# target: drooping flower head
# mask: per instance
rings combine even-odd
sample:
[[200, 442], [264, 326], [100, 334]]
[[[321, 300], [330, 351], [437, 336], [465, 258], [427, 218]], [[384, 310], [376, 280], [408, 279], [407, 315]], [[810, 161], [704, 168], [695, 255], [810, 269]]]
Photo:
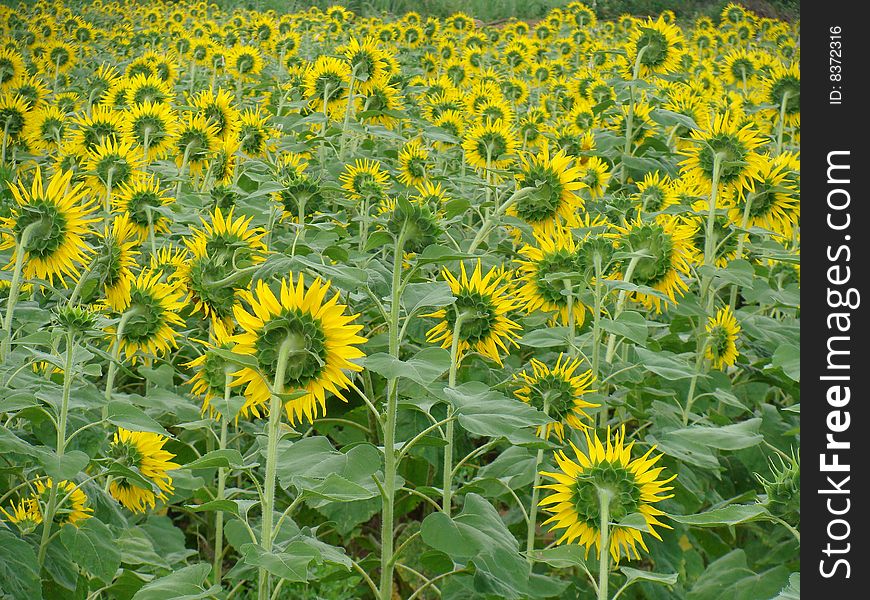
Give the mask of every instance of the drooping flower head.
[[132, 512], [144, 512], [149, 508], [155, 508], [157, 500], [164, 501], [168, 499], [166, 494], [173, 492], [172, 478], [167, 472], [181, 466], [171, 461], [176, 456], [163, 448], [168, 438], [153, 432], [135, 432], [120, 427], [115, 434], [108, 454], [129, 469], [136, 469], [141, 476], [152, 484], [150, 489], [143, 488], [143, 482], [119, 476], [113, 477], [109, 485], [109, 493], [125, 507]]
[[286, 354], [282, 380], [277, 382], [284, 394], [300, 394], [284, 403], [290, 423], [311, 422], [326, 411], [326, 397], [329, 392], [343, 400], [342, 391], [351, 382], [346, 372], [359, 371], [363, 368], [352, 361], [365, 355], [357, 346], [367, 341], [359, 333], [363, 326], [352, 323], [358, 315], [346, 315], [346, 306], [339, 303], [339, 293], [326, 300], [330, 284], [317, 279], [306, 288], [303, 275], [299, 274], [295, 282], [293, 275], [282, 280], [278, 297], [263, 280], [258, 281], [253, 292], [243, 291], [241, 295], [249, 308], [235, 306], [234, 315], [243, 332], [232, 337], [235, 353], [253, 356], [257, 363], [257, 368], [244, 367], [234, 374], [233, 386], [244, 386], [244, 393], [254, 414], [257, 407], [264, 407], [268, 402], [278, 375], [279, 359]]
[[708, 337], [706, 345], [705, 355], [707, 359], [711, 361], [713, 368], [720, 369], [734, 365], [739, 354], [736, 344], [741, 329], [730, 307], [730, 305], [718, 310], [715, 316], [709, 318], [706, 327]]
[[611, 438], [611, 431], [607, 430], [606, 445], [602, 443], [597, 434], [584, 430], [586, 450], [582, 450], [570, 442], [575, 456], [570, 458], [562, 449], [554, 454], [559, 471], [540, 473], [556, 482], [540, 486], [554, 492], [541, 500], [540, 506], [553, 515], [543, 523], [562, 530], [557, 544], [578, 542], [586, 548], [587, 555], [593, 544], [599, 556], [601, 551], [601, 512], [602, 500], [607, 502], [609, 517], [611, 523], [609, 551], [614, 561], [618, 562], [621, 557], [640, 559], [637, 546], [648, 552], [642, 532], [636, 528], [617, 525], [619, 521], [632, 514], [641, 514], [646, 522], [648, 533], [657, 539], [662, 540], [655, 527], [671, 528], [657, 519], [664, 513], [653, 505], [672, 496], [664, 494], [673, 489], [668, 485], [677, 475], [662, 480], [663, 467], [654, 467], [663, 455], [651, 456], [656, 447], [650, 448], [642, 457], [632, 458], [633, 442], [626, 444], [624, 426]]
[[93, 509], [88, 506], [88, 499], [84, 491], [71, 481], [65, 480], [54, 483], [50, 477], [38, 480], [34, 483], [35, 493], [34, 498], [38, 503], [42, 512], [48, 504], [52, 487], [57, 487], [56, 495], [57, 501], [61, 501], [54, 515], [54, 523], [58, 525], [70, 524], [77, 527], [81, 522], [92, 517]]

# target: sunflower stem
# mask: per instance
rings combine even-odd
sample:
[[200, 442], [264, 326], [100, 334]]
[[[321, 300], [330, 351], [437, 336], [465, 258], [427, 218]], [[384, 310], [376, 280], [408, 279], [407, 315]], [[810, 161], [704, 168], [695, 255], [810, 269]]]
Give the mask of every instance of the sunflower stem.
[[567, 296], [568, 330], [568, 352], [571, 357], [576, 357], [577, 353], [577, 349], [575, 343], [575, 327], [574, 302], [574, 295], [571, 281], [568, 279], [564, 279], [563, 282]]
[[598, 487], [598, 493], [600, 516], [600, 534], [599, 557], [599, 575], [598, 592], [597, 596], [598, 600], [609, 600], [608, 587], [609, 583], [610, 535], [610, 503], [612, 496], [612, 492], [606, 488]]
[[783, 135], [785, 115], [787, 107], [787, 103], [790, 95], [789, 91], [785, 90], [783, 94], [780, 108], [779, 119], [777, 130], [776, 149], [776, 156], [778, 156], [782, 153]]
[[8, 133], [10, 125], [11, 119], [7, 118], [5, 122], [4, 127], [2, 143], [2, 155], [0, 155], [0, 164], [5, 165], [6, 161], [7, 148], [8, 142]]
[[354, 86], [356, 79], [352, 72], [348, 86], [348, 95], [343, 124], [340, 141], [339, 161], [344, 161], [345, 159], [346, 144], [347, 140], [347, 133], [351, 116], [354, 97]]
[[[748, 235], [745, 231], [748, 225], [754, 194], [747, 194], [741, 221], [741, 229], [736, 250], [735, 260], [742, 259], [745, 243], [748, 239]], [[733, 312], [734, 308], [735, 310], [738, 291], [738, 286], [735, 282], [730, 290], [729, 306]]]
[[539, 189], [535, 187], [524, 187], [514, 192], [510, 198], [503, 203], [487, 217], [475, 236], [468, 250], [469, 253], [473, 253], [495, 225], [498, 218], [513, 205], [527, 195]]
[[[397, 461], [395, 446], [395, 438], [398, 407], [398, 387], [396, 378], [390, 378], [387, 383], [387, 398], [386, 413], [382, 415], [384, 438], [384, 472], [383, 509], [381, 539], [381, 559], [380, 600], [392, 600], [394, 563], [394, 513]], [[396, 239], [394, 250], [394, 259], [392, 277], [392, 294], [390, 311], [389, 332], [389, 351], [391, 356], [398, 359], [400, 350], [399, 327], [399, 309], [401, 293], [401, 283], [403, 252], [406, 231], [404, 225]]]
[[[593, 258], [594, 262], [595, 275], [594, 298], [594, 307], [592, 341], [592, 368], [594, 380], [599, 380], [600, 364], [601, 311], [602, 295], [602, 281], [603, 272], [602, 257], [600, 253], [596, 250]], [[608, 418], [608, 411], [606, 405], [602, 405], [600, 414], [601, 426], [605, 426]]]
[[620, 182], [625, 185], [627, 178], [627, 168], [624, 161], [631, 153], [635, 102], [634, 91], [635, 82], [638, 78], [642, 58], [649, 46], [645, 46], [639, 50], [633, 67], [632, 80], [629, 84], [629, 99], [628, 112], [626, 118], [626, 132], [623, 156], [623, 161], [620, 171]]
[[[444, 456], [442, 498], [442, 511], [449, 517], [451, 513], [453, 465], [454, 437], [454, 411], [452, 405], [448, 405], [446, 418], [450, 418], [445, 427], [445, 437], [446, 443]], [[464, 312], [457, 315], [453, 328], [450, 355], [450, 367], [448, 375], [448, 384], [449, 388], [455, 388], [457, 372], [461, 359], [458, 354], [462, 323], [467, 316]]]
[[358, 248], [360, 252], [364, 252], [368, 236], [368, 227], [369, 207], [368, 198], [363, 198], [361, 202], [360, 217], [360, 227], [359, 246]]
[[[224, 513], [218, 510], [215, 517], [215, 538], [213, 572], [214, 584], [220, 586], [222, 578], [223, 547]], [[225, 499], [226, 469], [219, 466], [217, 474], [217, 487], [215, 499], [219, 501]], [[228, 428], [228, 419], [226, 415], [220, 415], [221, 427], [219, 442], [219, 450], [225, 450], [227, 446]], [[225, 371], [224, 397], [225, 405], [229, 401], [231, 394], [232, 369], [228, 367]]]
[[5, 362], [7, 356], [11, 348], [12, 332], [12, 324], [14, 312], [20, 290], [21, 279], [24, 262], [24, 256], [26, 252], [26, 247], [40, 223], [41, 222], [37, 221], [25, 227], [17, 244], [15, 251], [15, 259], [14, 268], [7, 301], [7, 306], [3, 326], [3, 336], [2, 347], [0, 347], [0, 362]]
[[151, 252], [152, 257], [156, 259], [157, 255], [154, 223], [152, 209], [150, 205], [146, 205], [145, 209], [147, 220], [149, 241]]
[[[67, 421], [72, 381], [73, 360], [75, 348], [75, 338], [72, 329], [66, 331], [66, 350], [64, 366], [64, 375], [61, 406], [57, 425], [56, 452], [58, 460], [62, 461], [65, 452]], [[44, 562], [51, 531], [51, 527], [58, 505], [57, 491], [59, 482], [52, 480], [53, 485], [49, 493], [49, 499], [43, 521], [43, 529], [38, 554], [38, 563], [41, 567]]]
[[[293, 340], [289, 338], [283, 341], [279, 349], [276, 371], [271, 391], [269, 414], [269, 420], [267, 426], [267, 445], [266, 470], [264, 484], [264, 491], [261, 505], [262, 519], [261, 546], [265, 552], [270, 553], [272, 548], [273, 538], [273, 524], [278, 442], [280, 437], [281, 414], [283, 409], [282, 402], [280, 395], [284, 392], [284, 380], [289, 357], [293, 344]], [[258, 596], [259, 600], [268, 600], [270, 583], [269, 572], [263, 567], [259, 568], [259, 577]]]
[[[605, 360], [609, 365], [612, 361], [616, 350], [616, 335], [612, 332], [608, 339], [607, 351]], [[623, 311], [627, 297], [627, 290], [622, 289], [619, 294], [613, 318], [615, 320], [620, 316]], [[622, 282], [629, 283], [636, 267], [641, 257], [635, 256], [630, 259]]]
[[[536, 522], [538, 509], [540, 476], [539, 469], [543, 459], [543, 449], [541, 448], [536, 453], [530, 510], [528, 514], [526, 550], [526, 558], [531, 566], [534, 562], [533, 554], [536, 530]], [[547, 440], [548, 425], [540, 425], [538, 434], [542, 439]], [[549, 397], [544, 394], [543, 405], [543, 412], [548, 417], [549, 403]]]
[[109, 364], [104, 395], [105, 403], [102, 409], [102, 420], [105, 421], [108, 417], [108, 406], [112, 399], [114, 383], [117, 373], [118, 365], [120, 361], [121, 342], [125, 328], [130, 318], [135, 315], [139, 310], [135, 307], [131, 307], [121, 316], [115, 336], [114, 343], [112, 349], [111, 360]]
[[111, 201], [114, 171], [115, 167], [113, 166], [109, 168], [107, 175], [106, 188], [106, 196], [104, 202], [104, 209], [106, 214], [105, 219], [105, 223], [107, 227], [111, 224]]

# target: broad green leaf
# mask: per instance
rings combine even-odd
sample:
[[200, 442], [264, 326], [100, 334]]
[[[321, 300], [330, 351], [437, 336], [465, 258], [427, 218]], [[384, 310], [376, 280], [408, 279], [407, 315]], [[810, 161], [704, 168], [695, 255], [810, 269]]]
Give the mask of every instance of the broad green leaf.
[[366, 357], [361, 362], [368, 369], [388, 379], [403, 377], [425, 386], [433, 382], [450, 368], [450, 353], [445, 349], [429, 347], [422, 350], [405, 362], [385, 353], [377, 353]]
[[7, 529], [0, 527], [0, 590], [14, 600], [39, 600], [43, 598], [39, 574], [40, 570], [37, 562], [37, 558], [32, 546]]
[[450, 305], [454, 303], [456, 299], [453, 295], [450, 287], [446, 282], [436, 281], [435, 282], [417, 283], [408, 284], [405, 289], [402, 296], [402, 303], [405, 308], [407, 314], [415, 314], [425, 308], [438, 308]]
[[689, 116], [676, 112], [660, 108], [654, 108], [650, 113], [650, 118], [657, 123], [666, 126], [671, 126], [680, 125], [692, 130], [699, 129], [697, 123]]
[[780, 565], [763, 573], [757, 573], [748, 567], [745, 552], [741, 549], [736, 549], [710, 563], [705, 571], [696, 581], [686, 596], [686, 600], [752, 600], [772, 598], [787, 584], [789, 571]]
[[319, 558], [319, 552], [301, 542], [293, 542], [282, 552], [268, 552], [258, 545], [252, 543], [243, 545], [240, 549], [246, 564], [256, 567], [264, 567], [271, 575], [293, 582], [304, 582], [308, 580], [308, 568], [312, 561]]
[[228, 512], [238, 516], [239, 514], [239, 509], [236, 501], [225, 499], [214, 500], [200, 504], [189, 504], [185, 506], [195, 512]]
[[774, 597], [769, 600], [800, 600], [800, 573], [792, 573], [789, 578], [789, 584]]
[[244, 459], [238, 450], [234, 449], [218, 449], [210, 452], [182, 466], [182, 468], [189, 469], [234, 468], [240, 468], [244, 467]]
[[71, 480], [83, 470], [91, 460], [83, 451], [76, 450], [65, 452], [62, 458], [53, 451], [46, 451], [41, 455], [40, 460], [46, 473], [56, 481]]
[[694, 374], [689, 361], [670, 352], [666, 351], [653, 351], [640, 347], [635, 347], [635, 351], [643, 368], [652, 372], [670, 381], [693, 378]]
[[730, 425], [719, 427], [693, 426], [668, 432], [662, 437], [666, 440], [672, 441], [677, 439], [683, 442], [689, 442], [721, 450], [731, 451], [743, 449], [760, 444], [763, 440], [763, 435], [759, 432], [762, 422], [762, 418], [755, 418]]
[[121, 559], [121, 554], [116, 542], [116, 536], [106, 525], [96, 518], [91, 518], [86, 520], [78, 526], [70, 525], [63, 526], [60, 531], [60, 539], [74, 558], [75, 562], [82, 566], [86, 571], [105, 582], [111, 582], [120, 565]]
[[110, 402], [108, 406], [108, 421], [113, 424], [131, 431], [142, 432], [150, 432], [169, 437], [171, 436], [159, 423], [150, 417], [141, 409], [131, 404], [124, 402]]
[[418, 265], [431, 264], [431, 263], [442, 264], [449, 262], [470, 258], [474, 258], [474, 255], [458, 252], [454, 249], [437, 245], [430, 245], [423, 250], [423, 252], [418, 255], [416, 259]]
[[536, 562], [543, 562], [555, 568], [568, 568], [580, 565], [586, 564], [586, 551], [585, 547], [578, 544], [564, 544], [550, 548], [538, 550], [533, 550], [531, 555]]
[[540, 441], [529, 427], [546, 423], [551, 421], [545, 414], [526, 403], [505, 396], [480, 382], [469, 382], [454, 388], [445, 388], [444, 392], [456, 409], [460, 425], [466, 430], [476, 435], [491, 437], [504, 437], [515, 443], [534, 443]]
[[552, 327], [533, 330], [523, 335], [519, 342], [522, 345], [535, 348], [541, 348], [560, 347], [567, 346], [569, 341], [569, 331], [567, 327]]
[[479, 495], [471, 493], [465, 497], [465, 504], [461, 513], [452, 519], [442, 512], [432, 513], [424, 519], [421, 528], [421, 537], [426, 544], [435, 549], [443, 552], [455, 560], [464, 561], [496, 546], [515, 553], [518, 545], [515, 538], [508, 530], [498, 513], [492, 505]]
[[302, 439], [279, 449], [279, 455], [277, 471], [280, 482], [284, 487], [293, 486], [306, 492], [310, 498], [328, 501], [347, 501], [373, 497], [379, 493], [371, 476], [382, 466], [382, 454], [371, 444], [359, 444], [348, 449], [346, 453], [336, 451], [325, 437], [314, 436]]
[[644, 344], [648, 336], [648, 330], [645, 318], [639, 313], [632, 311], [625, 311], [615, 320], [603, 318], [600, 320], [601, 328], [606, 331], [626, 338], [638, 344]]
[[773, 355], [771, 363], [773, 367], [780, 367], [786, 375], [794, 381], [800, 382], [800, 349], [796, 346], [788, 344], [778, 347]]
[[166, 600], [170, 598], [177, 600], [206, 600], [212, 598], [221, 591], [219, 586], [213, 586], [207, 589], [203, 586], [207, 576], [211, 570], [211, 565], [204, 563], [201, 563], [182, 568], [167, 575], [151, 581], [140, 588], [131, 600]]
[[731, 526], [751, 521], [762, 519], [769, 515], [768, 510], [760, 504], [751, 504], [747, 505], [730, 505], [693, 515], [668, 515], [668, 517], [678, 522], [692, 526], [703, 527]]
[[626, 585], [631, 584], [637, 581], [648, 581], [671, 586], [676, 584], [678, 577], [678, 573], [666, 574], [654, 573], [624, 566], [619, 569], [627, 577]]

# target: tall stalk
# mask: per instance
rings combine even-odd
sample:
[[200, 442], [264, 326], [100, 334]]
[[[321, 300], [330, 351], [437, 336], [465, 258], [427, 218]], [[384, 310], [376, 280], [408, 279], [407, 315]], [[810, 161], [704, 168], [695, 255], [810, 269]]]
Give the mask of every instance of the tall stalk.
[[[213, 576], [215, 585], [221, 585], [222, 575], [223, 542], [224, 524], [224, 514], [222, 510], [218, 510], [215, 519], [215, 534]], [[217, 475], [218, 479], [215, 499], [218, 501], [223, 500], [225, 495], [226, 471], [225, 467], [218, 467]], [[221, 427], [219, 442], [219, 450], [225, 450], [227, 446], [228, 426], [228, 415], [220, 415]], [[225, 368], [224, 405], [228, 405], [231, 393], [232, 368]]]
[[599, 567], [598, 600], [609, 600], [609, 572], [610, 566], [609, 562], [610, 556], [610, 503], [612, 496], [612, 492], [605, 488], [599, 487], [598, 492], [600, 515], [600, 538]]
[[634, 94], [634, 85], [639, 76], [639, 72], [641, 64], [641, 60], [646, 51], [649, 46], [645, 46], [639, 50], [633, 67], [632, 80], [629, 84], [629, 92], [630, 96], [629, 100], [628, 111], [626, 118], [626, 130], [623, 157], [623, 161], [620, 171], [620, 182], [625, 185], [627, 178], [627, 168], [624, 162], [625, 158], [631, 155], [635, 101]]
[[[395, 435], [398, 407], [398, 382], [396, 378], [390, 378], [387, 383], [386, 410], [382, 416], [384, 436], [384, 490], [381, 541], [381, 568], [380, 591], [381, 600], [392, 600], [394, 561], [394, 513], [397, 461], [395, 446]], [[400, 342], [399, 315], [403, 253], [405, 238], [405, 230], [404, 225], [395, 241], [393, 270], [392, 274], [391, 303], [388, 326], [389, 330], [389, 354], [395, 358], [399, 358]]]
[[[277, 451], [283, 407], [281, 396], [284, 392], [284, 380], [289, 357], [294, 348], [292, 339], [287, 338], [282, 343], [279, 350], [276, 371], [271, 392], [269, 415], [269, 420], [267, 426], [267, 445], [266, 468], [263, 497], [261, 502], [262, 514], [261, 546], [266, 553], [271, 552], [273, 541], [273, 523], [277, 460]], [[260, 567], [258, 580], [258, 600], [269, 600], [270, 590], [269, 574], [265, 567]]]
[[[454, 439], [454, 420], [452, 419], [454, 411], [452, 405], [448, 405], [446, 416], [448, 420], [445, 426], [445, 446], [442, 485], [442, 511], [449, 517], [451, 513]], [[448, 375], [448, 387], [455, 388], [457, 372], [460, 361], [458, 354], [458, 348], [460, 339], [462, 323], [467, 316], [465, 312], [457, 314], [453, 329], [450, 354], [450, 367]]]
[[5, 361], [11, 348], [12, 328], [12, 324], [14, 312], [20, 290], [21, 279], [27, 245], [40, 223], [37, 221], [29, 225], [22, 231], [21, 236], [16, 246], [15, 253], [15, 260], [12, 279], [10, 285], [9, 294], [5, 316], [3, 324], [3, 336], [2, 345], [0, 345], [0, 362]]

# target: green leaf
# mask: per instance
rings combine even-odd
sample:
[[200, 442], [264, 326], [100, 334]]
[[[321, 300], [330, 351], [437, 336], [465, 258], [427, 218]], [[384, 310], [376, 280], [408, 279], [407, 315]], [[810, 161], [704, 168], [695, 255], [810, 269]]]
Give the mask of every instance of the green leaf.
[[680, 523], [692, 526], [703, 527], [731, 526], [751, 521], [762, 519], [769, 515], [768, 510], [760, 504], [751, 504], [747, 505], [730, 505], [694, 515], [668, 515], [668, 517]]
[[623, 566], [619, 569], [627, 578], [625, 585], [629, 585], [637, 581], [648, 581], [671, 586], [676, 584], [678, 577], [678, 573], [666, 574], [654, 573]]
[[319, 557], [319, 552], [301, 542], [293, 542], [282, 552], [267, 552], [260, 545], [251, 543], [241, 546], [240, 551], [243, 556], [245, 563], [255, 567], [262, 567], [272, 575], [293, 582], [306, 582], [308, 578], [308, 568], [311, 562]]
[[789, 582], [787, 586], [780, 591], [772, 600], [800, 600], [800, 573], [792, 573], [789, 578]]
[[670, 352], [661, 350], [656, 352], [640, 347], [635, 347], [635, 350], [642, 365], [642, 367], [670, 381], [692, 378], [694, 374], [693, 370], [688, 366], [688, 361]]
[[493, 506], [478, 494], [470, 493], [465, 498], [465, 504], [461, 513], [454, 518], [440, 512], [433, 513], [426, 517], [421, 526], [421, 538], [427, 545], [446, 554], [455, 560], [462, 561], [469, 559], [484, 551], [497, 547], [516, 552], [518, 544]]
[[586, 564], [586, 551], [585, 547], [577, 544], [566, 544], [540, 550], [533, 550], [531, 556], [537, 562], [542, 562], [556, 568], [569, 568]]
[[189, 504], [185, 506], [195, 512], [228, 512], [238, 516], [239, 514], [239, 509], [236, 501], [225, 499], [218, 500], [214, 500], [200, 504]]
[[436, 281], [438, 282], [414, 283], [408, 284], [405, 289], [402, 296], [402, 303], [408, 315], [415, 314], [423, 308], [438, 308], [450, 305], [454, 303], [456, 299], [453, 295], [450, 287], [446, 282]]
[[375, 497], [379, 492], [371, 476], [381, 467], [381, 453], [371, 444], [359, 444], [350, 448], [344, 453], [335, 450], [327, 438], [319, 436], [305, 438], [279, 449], [277, 473], [283, 487], [293, 486], [305, 492], [309, 498], [327, 501], [348, 501]]
[[603, 318], [600, 321], [601, 328], [606, 331], [626, 338], [638, 344], [644, 344], [648, 336], [648, 330], [645, 318], [639, 313], [631, 311], [625, 311], [615, 320]]
[[429, 347], [422, 350], [412, 358], [406, 361], [402, 361], [386, 353], [377, 353], [366, 357], [361, 361], [364, 367], [388, 379], [402, 377], [410, 379], [424, 386], [428, 385], [433, 382], [450, 368], [450, 354], [446, 349]]
[[109, 403], [107, 420], [111, 423], [117, 426], [131, 431], [142, 432], [150, 432], [169, 437], [172, 436], [159, 423], [147, 415], [143, 410], [129, 403], [115, 401]]
[[566, 327], [552, 327], [550, 328], [537, 329], [523, 335], [519, 343], [525, 346], [536, 348], [563, 347], [568, 345], [569, 339], [569, 329]]
[[454, 249], [438, 245], [430, 245], [423, 250], [423, 252], [418, 255], [416, 260], [418, 265], [422, 265], [434, 263], [439, 264], [470, 258], [474, 258], [474, 255], [458, 252]]
[[541, 442], [528, 427], [545, 424], [551, 420], [546, 415], [528, 404], [515, 399], [509, 398], [480, 382], [468, 382], [456, 388], [445, 388], [444, 392], [456, 409], [460, 425], [469, 432], [477, 435], [491, 437], [503, 437], [517, 444]]
[[9, 530], [4, 528], [0, 528], [0, 582], [2, 586], [0, 590], [13, 600], [39, 600], [43, 598], [39, 573], [39, 568], [36, 555], [30, 544], [18, 537]]
[[210, 452], [182, 466], [182, 468], [189, 469], [234, 468], [241, 468], [245, 466], [243, 457], [237, 449], [218, 449]]
[[759, 432], [762, 422], [762, 418], [754, 418], [745, 421], [721, 427], [693, 426], [668, 432], [663, 437], [667, 440], [679, 439], [684, 442], [691, 442], [721, 450], [732, 451], [755, 446], [763, 441], [763, 435]]
[[153, 580], [145, 585], [133, 596], [132, 600], [164, 600], [171, 598], [178, 600], [206, 600], [221, 592], [220, 586], [215, 586], [205, 589], [203, 585], [211, 569], [211, 565], [204, 563], [194, 565], [182, 568], [166, 576]]
[[771, 363], [773, 367], [781, 368], [786, 375], [794, 381], [800, 382], [800, 349], [794, 345], [786, 344], [778, 347], [773, 356]]
[[654, 108], [650, 113], [650, 118], [657, 123], [667, 126], [681, 125], [693, 130], [699, 128], [697, 124], [691, 117], [672, 111], [660, 108]]
[[741, 549], [736, 549], [710, 563], [686, 596], [686, 600], [753, 600], [761, 598], [771, 598], [787, 584], [789, 571], [780, 565], [763, 573], [757, 573], [748, 567], [745, 552]]
[[47, 451], [39, 458], [46, 473], [56, 481], [67, 480], [71, 480], [83, 470], [90, 461], [88, 455], [81, 451], [75, 450], [67, 451], [61, 458], [54, 451]]
[[209, 353], [219, 357], [230, 363], [243, 367], [249, 368], [257, 372], [260, 366], [252, 355], [242, 354], [237, 353], [221, 348], [210, 348]]
[[86, 571], [107, 583], [112, 581], [116, 572], [120, 566], [121, 554], [116, 541], [116, 536], [106, 525], [96, 518], [86, 519], [80, 526], [69, 525], [63, 526], [60, 531], [60, 537], [63, 544], [74, 558], [75, 562], [82, 566]]

